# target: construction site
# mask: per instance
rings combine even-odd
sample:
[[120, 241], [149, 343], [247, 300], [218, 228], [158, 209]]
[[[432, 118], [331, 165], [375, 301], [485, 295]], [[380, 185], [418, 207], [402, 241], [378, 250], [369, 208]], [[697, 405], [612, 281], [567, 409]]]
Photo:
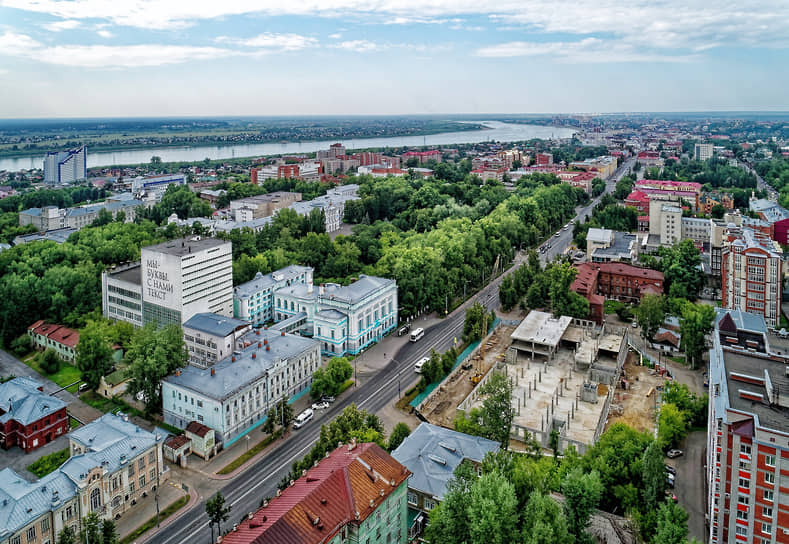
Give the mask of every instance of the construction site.
[[495, 364], [504, 360], [509, 343], [509, 337], [515, 329], [514, 325], [500, 323], [460, 365], [448, 375], [434, 391], [415, 409], [428, 422], [449, 428], [453, 428], [457, 412], [457, 407], [470, 393]]
[[552, 430], [558, 433], [560, 451], [572, 444], [581, 453], [597, 441], [606, 426], [612, 403], [626, 411], [628, 398], [615, 392], [615, 387], [621, 383], [622, 372], [628, 352], [626, 328], [598, 327], [592, 322], [564, 317], [555, 318], [545, 312], [532, 311], [519, 323], [500, 324], [463, 363], [459, 366], [428, 396], [416, 407], [419, 417], [431, 423], [451, 428], [459, 412], [466, 414], [483, 403], [484, 399], [479, 390], [495, 372], [505, 373], [511, 380], [513, 387], [512, 405], [514, 414], [511, 436], [517, 442], [532, 438], [548, 449]]
[[624, 375], [617, 384], [612, 401], [607, 427], [618, 422], [624, 423], [636, 430], [653, 433], [656, 427], [655, 417], [658, 394], [658, 388], [664, 384], [665, 378], [651, 368], [640, 365], [640, 355], [630, 350], [623, 368]]

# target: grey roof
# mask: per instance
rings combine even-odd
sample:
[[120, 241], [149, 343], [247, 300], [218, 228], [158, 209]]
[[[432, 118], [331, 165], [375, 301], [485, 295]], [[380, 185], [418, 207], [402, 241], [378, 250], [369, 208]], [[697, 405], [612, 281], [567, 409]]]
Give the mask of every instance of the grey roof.
[[35, 233], [24, 235], [20, 235], [14, 238], [15, 245], [17, 245], [42, 240], [46, 240], [53, 241], [57, 243], [64, 243], [72, 233], [79, 231], [75, 228], [66, 227], [48, 231], [44, 233]]
[[769, 209], [780, 205], [777, 202], [766, 199], [754, 199], [749, 201], [749, 207], [751, 211], [758, 212], [762, 212]]
[[156, 438], [161, 432], [153, 433], [143, 429], [128, 420], [128, 417], [118, 414], [107, 413], [98, 419], [71, 432], [70, 439], [80, 444], [89, 450], [95, 452], [106, 450], [116, 445], [135, 440], [147, 441], [152, 445], [163, 437]]
[[219, 401], [226, 399], [239, 390], [263, 376], [280, 360], [288, 360], [320, 344], [316, 340], [291, 334], [282, 335], [278, 332], [262, 329], [258, 329], [243, 336], [238, 342], [249, 342], [249, 346], [222, 360], [209, 369], [199, 369], [190, 365], [180, 371], [179, 375], [168, 376], [164, 381], [175, 386], [189, 389], [197, 393]]
[[234, 288], [234, 295], [238, 298], [247, 298], [256, 294], [268, 288], [272, 288], [279, 282], [292, 280], [303, 274], [311, 273], [314, 270], [310, 267], [291, 265], [274, 272], [265, 275], [260, 272], [257, 273], [253, 279]]
[[726, 314], [730, 314], [738, 330], [742, 330], [766, 334], [767, 332], [767, 326], [763, 316], [759, 314], [748, 313], [739, 308], [731, 309], [721, 308], [715, 307], [716, 315], [715, 323], [717, 327], [721, 320]]
[[637, 240], [637, 236], [633, 234], [629, 234], [624, 232], [620, 232], [614, 231], [612, 241], [610, 246], [602, 248], [596, 248], [593, 252], [593, 256], [599, 257], [606, 256], [622, 258], [631, 258], [631, 244]]
[[54, 471], [36, 482], [30, 483], [25, 480], [11, 468], [5, 468], [0, 471], [0, 539], [3, 539], [18, 531], [46, 512], [58, 507], [64, 502], [73, 498], [76, 494], [77, 485], [59, 470]]
[[423, 422], [391, 453], [392, 457], [409, 469], [412, 473], [408, 481], [408, 487], [432, 496], [439, 500], [443, 499], [448, 482], [452, 477], [455, 469], [465, 459], [480, 462], [488, 452], [495, 452], [499, 450], [499, 443], [484, 438], [472, 436], [438, 426]]
[[226, 244], [231, 245], [230, 241], [223, 240], [209, 237], [191, 237], [187, 238], [179, 238], [151, 246], [144, 247], [143, 250], [153, 251], [176, 256], [183, 256], [193, 252], [197, 252], [221, 246]]
[[32, 208], [24, 210], [19, 213], [22, 214], [33, 216], [40, 216], [41, 214], [42, 209], [40, 208]]
[[610, 243], [614, 233], [613, 231], [608, 229], [602, 228], [589, 228], [586, 238], [589, 242], [590, 241], [597, 243]]
[[333, 309], [326, 309], [320, 311], [315, 314], [315, 317], [318, 318], [330, 321], [340, 321], [343, 319], [347, 318], [347, 315], [337, 310]]
[[221, 337], [225, 337], [229, 335], [238, 328], [250, 325], [245, 321], [213, 313], [198, 313], [193, 316], [183, 324], [184, 330], [188, 328]]
[[347, 286], [342, 286], [335, 284], [327, 284], [325, 288], [325, 293], [322, 298], [328, 298], [351, 304], [355, 304], [376, 293], [384, 288], [395, 284], [395, 280], [362, 274], [357, 281]]
[[535, 342], [536, 344], [556, 346], [572, 320], [569, 316], [562, 316], [553, 319], [552, 314], [535, 310], [531, 310], [518, 326], [511, 336], [511, 339], [526, 342]]
[[18, 377], [0, 385], [0, 409], [5, 413], [0, 416], [0, 423], [5, 423], [10, 420], [14, 420], [23, 425], [27, 425], [58, 411], [66, 406], [65, 402], [55, 397], [45, 394], [37, 389], [43, 385], [36, 381], [23, 377]]
[[121, 265], [109, 271], [108, 274], [114, 279], [142, 286], [141, 277], [141, 263], [139, 261], [126, 265]]

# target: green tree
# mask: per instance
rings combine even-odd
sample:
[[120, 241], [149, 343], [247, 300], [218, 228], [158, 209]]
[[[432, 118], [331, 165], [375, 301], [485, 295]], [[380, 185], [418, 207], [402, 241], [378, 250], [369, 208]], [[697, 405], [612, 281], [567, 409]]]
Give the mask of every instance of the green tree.
[[478, 302], [466, 309], [463, 333], [463, 339], [468, 342], [474, 342], [482, 339], [493, 322], [495, 318], [494, 314], [489, 314], [481, 303]]
[[113, 217], [111, 213], [105, 208], [101, 208], [96, 219], [91, 223], [91, 226], [101, 226], [109, 224], [113, 221]]
[[660, 447], [664, 450], [677, 446], [687, 433], [687, 423], [685, 413], [681, 412], [674, 404], [664, 402], [661, 406], [658, 427], [658, 440]]
[[60, 369], [61, 361], [55, 350], [51, 348], [47, 348], [41, 355], [41, 362], [40, 364], [41, 368], [45, 373], [50, 375], [56, 373]]
[[657, 441], [652, 441], [644, 452], [642, 459], [642, 479], [643, 483], [642, 492], [642, 497], [646, 510], [655, 510], [660, 502], [665, 499], [664, 494], [666, 487], [666, 476], [663, 458], [663, 454]]
[[652, 541], [653, 544], [685, 544], [688, 534], [688, 526], [687, 528], [688, 514], [680, 506], [672, 501], [664, 501], [659, 507], [657, 519], [657, 530]]
[[564, 507], [569, 532], [574, 536], [577, 543], [590, 541], [590, 537], [586, 532], [590, 519], [600, 500], [603, 490], [599, 475], [596, 471], [585, 473], [578, 467], [565, 475], [561, 485], [561, 490], [565, 497]]
[[641, 328], [643, 337], [648, 341], [652, 342], [656, 333], [665, 320], [665, 298], [661, 295], [654, 295], [648, 294], [642, 297], [640, 304], [634, 309], [638, 324]]
[[81, 521], [82, 529], [81, 536], [81, 540], [94, 543], [97, 543], [101, 542], [101, 520], [96, 512], [89, 512]]
[[395, 450], [410, 434], [411, 431], [407, 424], [403, 422], [398, 422], [393, 428], [388, 440], [388, 445], [387, 450], [391, 452]]
[[471, 539], [471, 525], [467, 510], [470, 500], [471, 490], [477, 479], [476, 473], [471, 463], [463, 462], [455, 469], [453, 476], [448, 482], [443, 501], [429, 513], [429, 523], [425, 530], [425, 539], [432, 544], [446, 544], [469, 543]]
[[118, 536], [115, 524], [112, 520], [103, 520], [101, 524], [101, 544], [118, 544]]
[[665, 385], [661, 398], [662, 402], [674, 404], [680, 411], [684, 413], [686, 419], [690, 425], [700, 427], [706, 425], [707, 421], [709, 399], [707, 394], [700, 396], [691, 393], [687, 385], [676, 381], [667, 381]]
[[221, 535], [221, 524], [229, 519], [229, 516], [232, 509], [231, 505], [227, 504], [224, 497], [221, 492], [216, 492], [218, 493], [206, 501], [205, 508], [209, 521], [209, 525], [211, 529], [211, 542], [214, 542], [213, 533], [213, 528], [215, 524], [218, 530], [218, 534]]
[[513, 387], [511, 382], [505, 374], [495, 372], [479, 390], [479, 393], [485, 397], [482, 405], [481, 414], [483, 432], [486, 437], [499, 443], [504, 450], [508, 447], [511, 428], [514, 415], [512, 407], [512, 395]]
[[710, 210], [710, 214], [713, 219], [722, 219], [726, 212], [726, 208], [720, 204], [715, 204]]
[[333, 396], [338, 394], [342, 386], [353, 374], [353, 367], [346, 357], [333, 357], [329, 362], [325, 370], [320, 368], [315, 371], [313, 375], [313, 379], [310, 390], [310, 394], [313, 399], [317, 399], [324, 395]]
[[497, 472], [481, 475], [471, 488], [467, 509], [468, 518], [473, 521], [470, 525], [470, 544], [508, 544], [515, 533], [517, 518], [516, 508], [517, 502], [513, 485]]
[[82, 372], [82, 378], [92, 390], [96, 390], [102, 377], [107, 375], [111, 370], [113, 365], [112, 352], [109, 343], [107, 327], [101, 321], [89, 321], [85, 328], [81, 331], [79, 341], [77, 345], [75, 362], [77, 367]]
[[524, 544], [573, 544], [573, 539], [568, 531], [567, 522], [562, 510], [555, 500], [535, 490], [529, 497], [523, 515], [522, 540]]
[[77, 537], [73, 529], [69, 526], [65, 526], [58, 535], [57, 540], [57, 544], [77, 544]]
[[147, 413], [152, 413], [159, 410], [161, 406], [161, 380], [179, 368], [183, 367], [188, 359], [188, 353], [184, 345], [181, 326], [170, 324], [158, 329], [155, 324], [151, 323], [136, 331], [125, 357], [129, 365], [128, 373], [131, 378], [127, 389], [130, 394], [142, 393]]
[[693, 369], [697, 368], [703, 361], [703, 355], [707, 349], [706, 341], [706, 337], [712, 329], [715, 317], [715, 312], [713, 307], [705, 304], [686, 304], [683, 309], [680, 321], [681, 349], [685, 352], [686, 358]]
[[563, 315], [580, 318], [587, 318], [589, 310], [589, 303], [585, 298], [571, 290], [570, 286], [577, 275], [578, 271], [572, 264], [565, 262], [551, 264], [546, 270], [549, 280], [549, 294], [552, 310], [555, 317]]
[[280, 425], [285, 431], [287, 429], [294, 418], [294, 411], [291, 405], [287, 403], [287, 398], [283, 397], [273, 406], [269, 410], [266, 422], [269, 434], [273, 431], [275, 425]]

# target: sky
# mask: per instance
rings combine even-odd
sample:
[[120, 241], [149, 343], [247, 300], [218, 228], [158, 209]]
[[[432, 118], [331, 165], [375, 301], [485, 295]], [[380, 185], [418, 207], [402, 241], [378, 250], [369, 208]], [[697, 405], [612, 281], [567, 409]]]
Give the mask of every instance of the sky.
[[789, 0], [573, 0], [0, 0], [0, 118], [257, 115], [340, 115], [486, 113], [581, 113], [644, 111], [789, 110]]

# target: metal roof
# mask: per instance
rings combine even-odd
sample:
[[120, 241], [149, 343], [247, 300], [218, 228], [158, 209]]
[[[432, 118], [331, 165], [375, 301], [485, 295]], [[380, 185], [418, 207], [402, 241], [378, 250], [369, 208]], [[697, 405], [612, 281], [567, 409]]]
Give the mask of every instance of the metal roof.
[[472, 436], [438, 426], [423, 422], [392, 452], [392, 457], [407, 467], [412, 474], [409, 478], [408, 487], [433, 496], [438, 500], [442, 500], [449, 480], [451, 479], [456, 468], [464, 459], [480, 462], [488, 452], [497, 452], [500, 447], [497, 442], [483, 438]]
[[5, 413], [0, 416], [0, 424], [12, 420], [16, 421], [23, 425], [28, 425], [60, 410], [66, 406], [65, 402], [55, 397], [45, 394], [37, 389], [43, 385], [38, 382], [28, 378], [18, 377], [0, 385], [0, 409]]
[[245, 321], [213, 313], [198, 313], [193, 316], [183, 324], [183, 329], [191, 329], [221, 337], [225, 337], [229, 335], [239, 328], [250, 325]]

